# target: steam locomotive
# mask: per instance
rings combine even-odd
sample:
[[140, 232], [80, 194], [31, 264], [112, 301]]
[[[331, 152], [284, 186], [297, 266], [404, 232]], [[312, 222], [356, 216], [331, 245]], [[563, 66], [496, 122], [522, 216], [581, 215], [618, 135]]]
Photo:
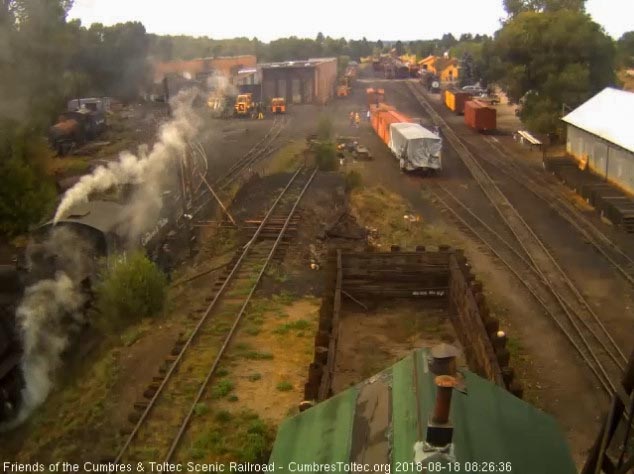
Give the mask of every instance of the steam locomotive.
[[22, 345], [16, 319], [16, 311], [27, 288], [40, 281], [54, 278], [58, 271], [66, 273], [83, 294], [88, 306], [93, 298], [92, 289], [97, 277], [101, 262], [135, 247], [143, 248], [148, 255], [155, 258], [166, 240], [183, 227], [179, 199], [173, 197], [170, 191], [163, 193], [163, 207], [155, 226], [131, 242], [127, 224], [128, 216], [125, 203], [111, 200], [94, 200], [75, 206], [55, 224], [51, 221], [34, 230], [31, 235], [31, 241], [24, 255], [20, 256], [16, 266], [0, 266], [0, 423], [12, 419], [19, 410], [20, 394], [24, 381], [20, 365], [22, 354]]
[[104, 101], [101, 99], [77, 99], [69, 103], [69, 110], [60, 114], [56, 123], [49, 130], [49, 143], [57, 152], [58, 156], [64, 156], [71, 150], [73, 146], [77, 146], [95, 138], [99, 134], [105, 130], [106, 126], [106, 118]]

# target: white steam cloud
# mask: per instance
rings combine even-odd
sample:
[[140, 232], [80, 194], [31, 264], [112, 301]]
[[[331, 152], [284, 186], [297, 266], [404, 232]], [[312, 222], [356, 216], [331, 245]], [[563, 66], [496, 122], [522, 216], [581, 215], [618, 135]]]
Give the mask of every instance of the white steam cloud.
[[54, 279], [42, 280], [27, 289], [24, 297], [16, 313], [18, 324], [23, 337], [23, 357], [21, 363], [21, 368], [24, 375], [24, 385], [20, 410], [17, 417], [1, 428], [9, 429], [23, 422], [33, 410], [44, 402], [52, 387], [52, 376], [62, 363], [61, 355], [69, 344], [69, 334], [80, 327], [82, 320], [81, 308], [86, 298], [79, 292], [71, 279], [64, 272], [59, 272]]
[[[13, 428], [23, 422], [33, 410], [45, 401], [53, 385], [53, 376], [62, 363], [62, 355], [69, 346], [73, 334], [79, 331], [84, 321], [84, 305], [88, 299], [82, 287], [94, 273], [96, 264], [95, 251], [87, 241], [63, 226], [54, 228], [46, 242], [31, 245], [28, 263], [31, 277], [37, 282], [28, 287], [16, 312], [17, 323], [23, 342], [23, 354], [21, 365], [25, 383], [19, 412], [16, 418], [0, 426], [0, 431]], [[131, 239], [137, 238], [155, 224], [161, 210], [163, 185], [171, 178], [170, 173], [186, 151], [189, 142], [197, 133], [200, 127], [200, 121], [193, 112], [192, 104], [198, 92], [190, 90], [182, 92], [172, 100], [173, 118], [159, 129], [158, 140], [151, 148], [141, 146], [137, 155], [127, 152], [121, 153], [119, 161], [97, 168], [92, 174], [85, 176], [74, 186], [66, 192], [54, 216], [56, 225], [77, 204], [87, 201], [92, 193], [105, 191], [114, 186], [132, 183], [138, 184], [135, 194], [125, 208], [123, 219]]]
[[127, 152], [121, 153], [119, 160], [97, 168], [92, 174], [82, 177], [77, 184], [66, 192], [54, 216], [55, 223], [67, 215], [74, 205], [88, 201], [89, 196], [93, 193], [106, 191], [114, 186], [134, 182], [140, 186], [133, 200], [126, 208], [129, 235], [132, 239], [155, 223], [161, 208], [161, 191], [165, 182], [169, 179], [170, 166], [183, 156], [186, 151], [188, 142], [197, 134], [201, 123], [190, 107], [196, 95], [194, 90], [180, 92], [172, 101], [173, 119], [160, 127], [158, 140], [149, 151], [142, 147], [137, 155]]

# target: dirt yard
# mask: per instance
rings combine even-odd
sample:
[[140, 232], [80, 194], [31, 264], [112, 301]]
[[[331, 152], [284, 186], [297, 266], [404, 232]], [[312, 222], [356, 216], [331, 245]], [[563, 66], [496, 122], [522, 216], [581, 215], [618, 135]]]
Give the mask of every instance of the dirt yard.
[[395, 300], [383, 303], [368, 313], [351, 304], [343, 304], [339, 328], [335, 373], [333, 383], [333, 392], [337, 393], [366, 379], [389, 367], [416, 349], [422, 347], [432, 347], [443, 342], [460, 347], [446, 310], [424, 308], [412, 302]]
[[[463, 233], [430, 197], [424, 177], [400, 174], [396, 161], [366, 121], [357, 129], [347, 123], [350, 111], [366, 111], [364, 87], [379, 86], [386, 89], [386, 101], [410, 116], [428, 120], [403, 83], [365, 77], [356, 85], [352, 96], [324, 106], [289, 106], [289, 124], [280, 138], [280, 150], [259, 169], [261, 175], [236, 192], [231, 212], [238, 218], [261, 216], [294, 167], [302, 161], [306, 135], [314, 133], [320, 116], [330, 117], [337, 135], [356, 136], [374, 158], [369, 161], [345, 160], [338, 172], [319, 173], [302, 203], [300, 229], [283, 262], [269, 269], [245, 320], [204, 401], [195, 411], [202, 422], [188, 436], [182, 456], [206, 461], [244, 457], [255, 460], [270, 447], [278, 422], [297, 411], [313, 349], [313, 337], [325, 279], [320, 266], [335, 246], [363, 250], [368, 244], [364, 239], [334, 239], [326, 233], [347, 210], [355, 218], [360, 229], [369, 231], [369, 244], [381, 250], [395, 243], [407, 249], [419, 244], [434, 247], [444, 244], [464, 249], [478, 279], [483, 281], [488, 304], [509, 338], [511, 361], [525, 388], [525, 399], [554, 416], [565, 432], [577, 463], [581, 463], [597, 432], [599, 417], [607, 411], [607, 402], [569, 345], [516, 278], [473, 238]], [[48, 403], [23, 427], [3, 437], [0, 453], [3, 459], [25, 461], [65, 459], [109, 458], [121, 440], [120, 429], [129, 428], [128, 415], [154, 373], [191, 322], [192, 315], [206, 306], [206, 293], [218, 275], [217, 269], [171, 290], [168, 311], [159, 321], [145, 321], [123, 333], [87, 344], [81, 360], [71, 359]], [[444, 310], [422, 310], [409, 303], [384, 304], [368, 314], [347, 303], [342, 321], [335, 386], [339, 391], [387, 367], [416, 347], [455, 340]], [[631, 288], [565, 223], [546, 206], [531, 199], [504, 175], [494, 174], [509, 199], [540, 234], [629, 354], [631, 319]], [[204, 145], [210, 160], [210, 178], [219, 175], [263, 137], [272, 124], [267, 121], [217, 121], [205, 135]], [[243, 238], [238, 231], [202, 227], [196, 257], [182, 261], [173, 278], [178, 283], [227, 262]], [[479, 212], [496, 230], [507, 232], [456, 154], [446, 146], [443, 173], [437, 178]], [[491, 153], [491, 143], [460, 126], [462, 117], [446, 117], [479, 152]], [[537, 157], [516, 149], [510, 158], [537, 164]], [[362, 178], [349, 195], [345, 190], [351, 171]], [[257, 435], [258, 446], [245, 444], [247, 430]], [[503, 146], [514, 147], [508, 135], [495, 136]], [[230, 431], [237, 423], [246, 430]]]
[[[426, 189], [426, 178], [402, 174], [386, 146], [378, 138], [368, 123], [363, 123], [359, 129], [351, 129], [346, 119], [346, 110], [365, 110], [362, 89], [366, 87], [383, 87], [386, 92], [386, 101], [402, 112], [425, 122], [428, 118], [402, 81], [390, 81], [365, 77], [337, 120], [338, 134], [356, 134], [375, 158], [371, 161], [350, 164], [362, 175], [365, 193], [373, 195], [364, 202], [379, 202], [389, 194], [399, 195], [404, 204], [399, 210], [420, 219], [424, 230], [418, 238], [435, 237], [436, 241], [463, 248], [478, 278], [483, 281], [487, 300], [509, 336], [512, 364], [520, 374], [525, 390], [525, 399], [557, 418], [567, 436], [577, 463], [581, 464], [597, 433], [600, 418], [609, 409], [607, 398], [597, 387], [596, 381], [568, 342], [518, 281], [476, 240], [459, 229], [449, 216], [445, 215]], [[630, 353], [631, 341], [628, 329], [631, 325], [632, 289], [618, 273], [566, 222], [540, 201], [536, 200], [513, 181], [492, 167], [483, 164], [527, 222], [532, 226], [608, 326], [626, 354]], [[435, 178], [466, 202], [491, 226], [505, 236], [508, 231], [456, 154], [447, 146], [444, 151], [442, 174]], [[444, 112], [439, 108], [444, 117], [474, 151], [485, 154], [495, 153], [494, 144], [507, 150], [507, 159], [517, 160], [524, 165], [541, 169], [541, 156], [518, 146], [508, 134], [516, 125], [512, 117], [504, 120], [502, 135], [486, 137], [476, 134], [464, 126], [462, 117]], [[582, 212], [632, 255], [632, 238], [626, 239], [586, 210]], [[404, 234], [403, 222], [397, 225], [393, 205], [375, 205], [377, 215], [384, 208], [389, 215], [394, 215], [393, 224], [382, 230], [397, 236]], [[567, 199], [574, 200], [570, 192], [557, 183], [553, 183]], [[582, 420], [577, 414], [581, 411], [587, 414]], [[544, 174], [543, 179], [552, 182], [552, 177]], [[624, 297], [614, 298], [615, 293]]]

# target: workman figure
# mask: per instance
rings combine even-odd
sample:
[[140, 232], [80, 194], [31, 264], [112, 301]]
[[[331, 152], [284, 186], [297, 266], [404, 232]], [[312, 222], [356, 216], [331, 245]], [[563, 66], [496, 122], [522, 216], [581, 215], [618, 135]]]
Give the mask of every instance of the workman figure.
[[263, 104], [261, 102], [259, 103], [258, 104], [258, 119], [260, 120], [264, 119], [264, 111], [263, 113], [264, 108]]
[[356, 112], [354, 118], [355, 126], [358, 128], [360, 124], [360, 116], [358, 112]]

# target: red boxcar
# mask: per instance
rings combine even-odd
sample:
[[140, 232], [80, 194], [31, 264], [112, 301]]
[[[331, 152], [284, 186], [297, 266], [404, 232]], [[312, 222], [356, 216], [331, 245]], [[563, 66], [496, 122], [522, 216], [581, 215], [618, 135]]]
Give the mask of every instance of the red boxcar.
[[464, 115], [465, 123], [470, 127], [481, 132], [495, 130], [496, 128], [496, 110], [488, 105], [476, 100], [466, 101], [464, 108]]

